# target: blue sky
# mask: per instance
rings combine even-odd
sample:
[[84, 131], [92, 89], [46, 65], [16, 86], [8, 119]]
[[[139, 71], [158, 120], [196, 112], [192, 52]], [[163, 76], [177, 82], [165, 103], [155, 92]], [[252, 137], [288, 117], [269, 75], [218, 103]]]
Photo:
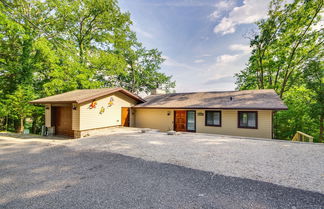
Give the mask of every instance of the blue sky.
[[250, 53], [249, 42], [248, 37], [252, 30], [256, 30], [255, 21], [265, 18], [269, 0], [155, 0], [120, 0], [119, 3], [122, 11], [129, 11], [134, 24], [133, 28], [137, 33], [138, 39], [148, 48], [157, 48], [162, 51], [163, 57], [167, 60], [162, 64], [161, 72], [171, 75], [176, 82], [176, 92], [203, 91], [234, 90], [235, 84], [234, 74], [245, 68], [245, 65], [248, 60]]

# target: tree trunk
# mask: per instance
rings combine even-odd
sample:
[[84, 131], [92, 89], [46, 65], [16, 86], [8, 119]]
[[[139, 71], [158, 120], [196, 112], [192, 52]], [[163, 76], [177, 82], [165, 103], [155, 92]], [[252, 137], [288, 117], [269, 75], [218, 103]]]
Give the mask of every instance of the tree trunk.
[[24, 129], [24, 118], [21, 118], [20, 120], [20, 124], [18, 126], [16, 130], [17, 133], [23, 133]]
[[32, 128], [32, 133], [36, 134], [37, 127], [36, 126], [36, 122], [37, 118], [36, 120], [37, 117], [33, 117], [32, 127], [31, 130]]
[[38, 114], [36, 113], [32, 115], [32, 125], [31, 129], [32, 133], [37, 134], [39, 130], [39, 126], [37, 125], [39, 125], [39, 121], [41, 120]]
[[84, 55], [83, 48], [83, 43], [81, 42], [79, 42], [79, 54], [80, 62], [82, 65], [84, 61], [83, 57]]
[[130, 65], [131, 67], [132, 76], [131, 81], [132, 79], [131, 84], [131, 92], [134, 93], [135, 93], [136, 85], [135, 68], [134, 70], [133, 62], [132, 61]]
[[7, 115], [6, 118], [6, 125], [5, 128], [6, 126], [6, 131], [8, 131], [8, 127], [9, 115]]

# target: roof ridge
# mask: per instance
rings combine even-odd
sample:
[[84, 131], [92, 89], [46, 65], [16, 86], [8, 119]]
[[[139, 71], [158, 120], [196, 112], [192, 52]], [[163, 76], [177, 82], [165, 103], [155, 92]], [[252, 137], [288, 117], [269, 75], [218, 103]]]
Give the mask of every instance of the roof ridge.
[[278, 110], [287, 109], [287, 107], [279, 97], [276, 92], [272, 89], [253, 89], [249, 90], [229, 91], [192, 92], [178, 93], [163, 94], [157, 95], [151, 95], [145, 98], [147, 102], [140, 104], [136, 105], [135, 108], [158, 108], [181, 109], [248, 109], [257, 109]]
[[105, 87], [103, 88], [94, 88], [90, 89], [92, 88], [88, 89], [75, 89], [78, 90], [98, 90], [111, 89], [116, 89], [121, 87]]
[[188, 92], [182, 92], [168, 93], [164, 94], [150, 95], [147, 96], [157, 96], [164, 95], [181, 94], [186, 94], [203, 93], [224, 93], [235, 92], [252, 91], [268, 91], [273, 90], [274, 92], [274, 89], [248, 89], [246, 90], [237, 90], [221, 91], [204, 91]]

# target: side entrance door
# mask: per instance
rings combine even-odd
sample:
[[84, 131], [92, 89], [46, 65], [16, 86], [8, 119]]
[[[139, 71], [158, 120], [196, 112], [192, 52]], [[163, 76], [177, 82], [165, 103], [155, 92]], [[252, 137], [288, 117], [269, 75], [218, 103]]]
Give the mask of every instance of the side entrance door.
[[186, 111], [180, 110], [176, 110], [174, 113], [174, 130], [177, 131], [185, 132], [187, 130], [186, 123], [187, 122], [186, 117], [187, 116]]
[[130, 108], [126, 107], [122, 107], [121, 116], [121, 125], [127, 127], [129, 127], [130, 121], [129, 123], [130, 119]]
[[74, 135], [74, 133], [72, 129], [72, 107], [70, 106], [62, 107], [52, 107], [52, 123], [55, 127], [55, 134], [58, 135], [68, 136], [73, 137]]

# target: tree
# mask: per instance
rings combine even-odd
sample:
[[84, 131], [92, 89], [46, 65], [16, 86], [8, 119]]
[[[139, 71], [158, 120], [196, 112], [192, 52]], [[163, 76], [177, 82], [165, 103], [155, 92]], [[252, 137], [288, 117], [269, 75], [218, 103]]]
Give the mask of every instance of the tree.
[[277, 138], [291, 140], [296, 131], [301, 131], [315, 137], [315, 141], [318, 137], [318, 117], [313, 117], [312, 112], [314, 110], [313, 108], [316, 103], [313, 99], [314, 95], [314, 92], [306, 88], [306, 86], [295, 86], [285, 93], [285, 103], [288, 107], [288, 110], [283, 111], [279, 111], [275, 116], [275, 126], [276, 128], [275, 133], [275, 137]]
[[175, 83], [171, 81], [171, 77], [159, 72], [160, 67], [164, 60], [162, 57], [162, 53], [156, 49], [147, 50], [147, 49], [141, 46], [135, 50], [133, 50], [130, 54], [126, 55], [128, 64], [126, 69], [126, 73], [120, 75], [118, 79], [121, 81], [121, 86], [125, 88], [134, 93], [138, 93], [142, 92], [149, 93], [152, 89], [159, 88], [163, 88], [167, 90], [174, 87]]
[[[3, 129], [7, 131], [8, 129], [8, 119], [9, 119], [8, 117], [10, 112], [9, 112], [8, 108], [3, 99], [0, 102], [0, 130]], [[2, 91], [0, 91], [0, 97], [1, 98], [4, 96], [1, 96], [2, 95]]]
[[0, 76], [1, 74], [0, 84], [4, 95], [12, 92], [16, 90], [17, 85], [20, 83], [25, 83], [30, 77], [32, 73], [31, 68], [30, 50], [32, 37], [29, 29], [20, 24], [21, 20], [20, 18], [15, 21], [8, 15], [15, 16], [11, 11], [7, 11], [4, 5], [0, 4], [0, 45]]
[[18, 133], [22, 133], [24, 129], [24, 122], [26, 117], [31, 115], [34, 109], [34, 106], [28, 103], [31, 99], [35, 98], [35, 96], [33, 92], [32, 87], [28, 86], [19, 86], [15, 92], [7, 97], [6, 104], [6, 105], [9, 110], [11, 117], [18, 119], [20, 123], [15, 127], [17, 127], [17, 131]]
[[[136, 35], [130, 28], [131, 24], [130, 14], [121, 12], [117, 0], [48, 0], [44, 1], [40, 0], [0, 0], [0, 90], [0, 101], [4, 107], [0, 114], [0, 121], [9, 121], [10, 128], [14, 124], [19, 124], [21, 132], [22, 122], [26, 116], [34, 118], [32, 131], [37, 131], [42, 119], [42, 111], [36, 108], [30, 109], [26, 98], [22, 104], [13, 98], [23, 92], [32, 99], [65, 92], [70, 90], [122, 86], [136, 93], [147, 92], [155, 86], [162, 86], [169, 88], [175, 86], [170, 77], [158, 71], [163, 60], [159, 51], [155, 49], [149, 51], [137, 40]], [[20, 109], [17, 115], [13, 110], [13, 105], [2, 102], [7, 100], [13, 103], [16, 110], [21, 106], [26, 106], [26, 109]], [[5, 110], [10, 106], [9, 115]]]
[[273, 0], [270, 4], [270, 8], [268, 14], [268, 18], [257, 23], [260, 31], [251, 40], [250, 44], [253, 50], [247, 68], [236, 75], [238, 88], [245, 89], [260, 88], [258, 89], [270, 88], [275, 89], [282, 99], [285, 92], [298, 81], [302, 70], [309, 59], [317, 55], [323, 48], [323, 39], [319, 38], [323, 35], [323, 30], [318, 30], [314, 28], [321, 18], [320, 12], [323, 7], [323, 0], [315, 0], [311, 1], [297, 0], [290, 4], [283, 4], [283, 0]]
[[312, 111], [311, 112], [311, 116], [312, 114], [313, 118], [318, 118], [319, 130], [319, 134], [318, 141], [321, 142], [323, 141], [323, 135], [324, 129], [323, 125], [324, 121], [324, 70], [323, 72], [324, 67], [323, 62], [318, 59], [314, 59], [309, 62], [305, 68], [303, 74], [305, 83], [307, 88], [311, 90], [313, 94], [311, 97], [314, 102], [311, 106]]
[[112, 0], [103, 0], [97, 1], [83, 0], [73, 1], [69, 0], [57, 1], [52, 0], [48, 2], [48, 7], [52, 9], [47, 21], [50, 25], [54, 22], [53, 26], [57, 32], [56, 39], [61, 42], [64, 41], [69, 48], [67, 51], [71, 51], [70, 55], [65, 55], [62, 57], [71, 57], [62, 64], [65, 67], [57, 68], [51, 74], [51, 81], [45, 85], [49, 94], [58, 93], [59, 89], [69, 90], [77, 88], [94, 88], [103, 87], [122, 86], [135, 93], [143, 91], [148, 91], [156, 83], [170, 87], [175, 85], [170, 81], [171, 77], [158, 72], [160, 65], [163, 61], [161, 57], [161, 53], [154, 49], [150, 50], [145, 49], [138, 41], [135, 33], [130, 30], [131, 21], [128, 13], [122, 13], [119, 8], [116, 1]]

